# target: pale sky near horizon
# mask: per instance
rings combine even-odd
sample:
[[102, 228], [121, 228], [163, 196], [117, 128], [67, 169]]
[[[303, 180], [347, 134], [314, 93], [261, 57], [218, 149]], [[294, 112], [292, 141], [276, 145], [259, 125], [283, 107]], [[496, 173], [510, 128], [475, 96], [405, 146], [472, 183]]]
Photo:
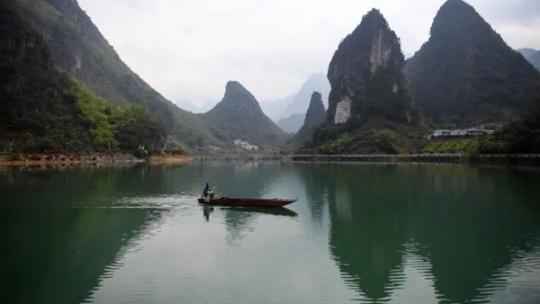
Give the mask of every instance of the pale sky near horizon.
[[[294, 93], [311, 74], [325, 72], [329, 62], [340, 41], [358, 25], [364, 15], [373, 7], [380, 9], [392, 28], [400, 36], [404, 53], [411, 56], [429, 37], [429, 32], [432, 21], [443, 0], [402, 1], [396, 0], [336, 0], [332, 1], [286, 0], [112, 0], [78, 0], [81, 6], [93, 20], [124, 61], [147, 82], [167, 98], [190, 110], [196, 110], [209, 103], [214, 104], [222, 98], [226, 81], [239, 80], [263, 103]], [[540, 0], [469, 0], [470, 4], [486, 19], [512, 48], [530, 47], [540, 49]]]

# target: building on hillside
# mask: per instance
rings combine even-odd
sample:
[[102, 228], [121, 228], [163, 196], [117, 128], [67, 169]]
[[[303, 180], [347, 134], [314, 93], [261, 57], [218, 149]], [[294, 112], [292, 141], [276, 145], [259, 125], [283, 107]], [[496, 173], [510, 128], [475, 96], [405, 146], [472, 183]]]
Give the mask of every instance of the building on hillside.
[[434, 130], [430, 136], [428, 136], [428, 139], [455, 138], [473, 137], [477, 137], [487, 135], [491, 135], [497, 131], [494, 129], [489, 129], [482, 126], [481, 127], [477, 127], [465, 129], [444, 129]]
[[236, 139], [233, 143], [236, 147], [246, 151], [252, 152], [256, 152], [260, 150], [260, 149], [258, 146], [250, 144], [249, 142], [240, 139]]

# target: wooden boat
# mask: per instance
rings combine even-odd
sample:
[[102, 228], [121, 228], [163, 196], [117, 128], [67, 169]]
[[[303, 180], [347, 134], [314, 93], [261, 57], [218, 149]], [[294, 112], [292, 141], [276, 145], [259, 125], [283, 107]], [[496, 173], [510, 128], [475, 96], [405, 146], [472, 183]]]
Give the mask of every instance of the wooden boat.
[[295, 202], [297, 200], [275, 199], [267, 199], [245, 198], [235, 198], [223, 197], [219, 197], [207, 201], [203, 198], [198, 199], [199, 203], [205, 205], [219, 206], [242, 207], [270, 208], [276, 208], [285, 206]]

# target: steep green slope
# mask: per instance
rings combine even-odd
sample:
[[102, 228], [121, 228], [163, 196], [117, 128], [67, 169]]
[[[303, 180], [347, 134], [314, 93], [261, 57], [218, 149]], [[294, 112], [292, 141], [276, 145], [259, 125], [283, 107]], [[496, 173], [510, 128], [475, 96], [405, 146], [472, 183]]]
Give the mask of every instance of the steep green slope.
[[171, 134], [170, 141], [192, 146], [217, 142], [197, 115], [182, 110], [166, 99], [153, 89], [129, 68], [120, 58], [112, 46], [108, 43], [88, 16], [74, 0], [14, 0], [25, 20], [31, 24], [33, 28], [42, 34], [46, 41], [54, 63], [64, 71], [82, 83], [99, 96], [118, 104], [135, 104], [143, 107], [155, 115], [165, 127], [167, 132]]
[[140, 143], [157, 150], [164, 139], [164, 133], [160, 125], [149, 117], [144, 110], [125, 106], [113, 106], [95, 96], [67, 75], [57, 70], [51, 60], [48, 48], [41, 35], [28, 26], [13, 3], [1, 2], [0, 7], [0, 93], [2, 104], [0, 108], [0, 151], [13, 152], [54, 152], [65, 151], [134, 150]]

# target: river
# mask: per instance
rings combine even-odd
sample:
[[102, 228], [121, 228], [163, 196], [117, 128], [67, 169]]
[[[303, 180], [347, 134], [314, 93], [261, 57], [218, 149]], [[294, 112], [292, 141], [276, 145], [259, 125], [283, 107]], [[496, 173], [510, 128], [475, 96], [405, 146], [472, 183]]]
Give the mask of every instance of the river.
[[[195, 162], [189, 165], [174, 167], [153, 167], [57, 169], [44, 170], [6, 169], [0, 171], [0, 228], [4, 245], [0, 252], [2, 263], [2, 303], [18, 304], [49, 303], [223, 303], [227, 304], [276, 303], [540, 303], [540, 170], [441, 164], [302, 164], [271, 162]], [[199, 206], [195, 199], [206, 181], [211, 182], [219, 193], [235, 196], [297, 198], [297, 202], [285, 210], [266, 212], [255, 210], [218, 208], [210, 209]]]

